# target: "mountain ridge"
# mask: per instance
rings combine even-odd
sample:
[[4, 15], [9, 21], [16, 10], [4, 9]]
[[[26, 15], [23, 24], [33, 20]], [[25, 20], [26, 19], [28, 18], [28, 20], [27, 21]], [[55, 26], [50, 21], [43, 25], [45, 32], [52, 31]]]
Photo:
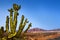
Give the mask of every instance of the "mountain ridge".
[[33, 29], [29, 29], [28, 32], [39, 31], [60, 31], [60, 29], [55, 29], [47, 30], [39, 28], [31, 28]]

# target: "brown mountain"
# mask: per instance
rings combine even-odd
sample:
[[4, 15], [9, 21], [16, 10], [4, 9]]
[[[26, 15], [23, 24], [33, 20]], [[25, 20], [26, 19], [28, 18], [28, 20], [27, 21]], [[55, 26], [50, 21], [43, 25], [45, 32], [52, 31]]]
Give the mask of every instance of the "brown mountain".
[[29, 32], [40, 31], [60, 31], [60, 29], [56, 29], [48, 30], [37, 28], [33, 28], [27, 31]]
[[29, 32], [40, 31], [48, 31], [43, 29], [38, 28], [34, 28], [27, 31]]

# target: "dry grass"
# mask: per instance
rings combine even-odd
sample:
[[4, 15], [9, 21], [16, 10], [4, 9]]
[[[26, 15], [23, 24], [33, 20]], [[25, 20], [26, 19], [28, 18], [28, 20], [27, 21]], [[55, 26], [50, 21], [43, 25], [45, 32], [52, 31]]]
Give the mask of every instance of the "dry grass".
[[60, 32], [49, 32], [45, 33], [47, 32], [43, 33], [44, 32], [40, 33], [42, 32], [38, 33], [26, 33], [27, 37], [28, 40], [43, 40], [54, 39], [60, 37]]

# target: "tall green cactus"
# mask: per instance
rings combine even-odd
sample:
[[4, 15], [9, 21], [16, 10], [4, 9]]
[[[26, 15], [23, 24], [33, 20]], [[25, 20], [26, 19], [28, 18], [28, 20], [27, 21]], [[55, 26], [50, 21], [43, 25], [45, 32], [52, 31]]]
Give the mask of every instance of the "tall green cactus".
[[[4, 35], [3, 31], [4, 32], [3, 28], [4, 27], [0, 28], [0, 33], [1, 31], [0, 35], [0, 39], [3, 40], [25, 40], [25, 36], [24, 35], [31, 26], [32, 26], [31, 23], [27, 26], [29, 27], [25, 29], [27, 30], [23, 31], [23, 30], [26, 25], [28, 22], [27, 18], [25, 19], [24, 20], [24, 15], [22, 15], [21, 20], [20, 22], [18, 31], [16, 31], [17, 23], [17, 18], [19, 14], [18, 15], [18, 10], [22, 7], [16, 4], [13, 4], [13, 8], [12, 8], [8, 10], [10, 12], [10, 16], [7, 16], [6, 19], [6, 31], [7, 35], [6, 33], [7, 36], [2, 36], [1, 38], [2, 32]], [[9, 28], [10, 26], [10, 30], [9, 32]], [[23, 32], [23, 36], [22, 34]]]

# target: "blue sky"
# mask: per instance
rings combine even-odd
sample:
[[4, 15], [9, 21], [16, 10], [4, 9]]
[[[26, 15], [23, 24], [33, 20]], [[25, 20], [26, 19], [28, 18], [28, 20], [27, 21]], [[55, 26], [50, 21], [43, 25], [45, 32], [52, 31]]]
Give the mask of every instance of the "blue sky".
[[19, 11], [18, 22], [18, 26], [21, 18], [21, 15], [24, 15], [26, 19], [27, 17], [30, 23], [31, 21], [32, 23], [32, 27], [30, 28], [38, 28], [47, 29], [47, 30], [60, 28], [60, 0], [0, 0], [0, 26], [4, 26], [5, 27], [6, 16], [9, 15], [8, 9], [12, 7], [13, 3], [15, 3], [21, 5], [21, 9]]

